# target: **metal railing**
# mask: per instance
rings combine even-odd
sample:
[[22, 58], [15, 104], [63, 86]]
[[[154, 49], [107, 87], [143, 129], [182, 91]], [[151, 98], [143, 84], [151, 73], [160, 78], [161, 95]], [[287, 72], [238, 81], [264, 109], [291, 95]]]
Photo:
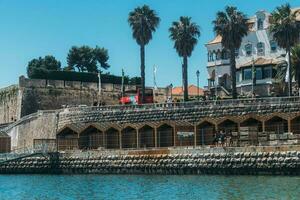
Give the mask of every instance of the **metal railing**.
[[256, 106], [286, 104], [295, 103], [300, 104], [300, 97], [270, 97], [268, 98], [254, 98], [240, 99], [218, 100], [211, 100], [183, 102], [169, 103], [142, 104], [140, 105], [119, 105], [105, 106], [77, 107], [72, 107], [64, 109], [64, 111], [76, 112], [77, 111], [83, 111], [87, 112], [94, 111], [103, 111], [126, 110], [131, 110], [166, 109], [188, 108], [197, 107], [219, 106], [230, 107], [234, 107], [241, 106], [239, 107], [248, 106]]

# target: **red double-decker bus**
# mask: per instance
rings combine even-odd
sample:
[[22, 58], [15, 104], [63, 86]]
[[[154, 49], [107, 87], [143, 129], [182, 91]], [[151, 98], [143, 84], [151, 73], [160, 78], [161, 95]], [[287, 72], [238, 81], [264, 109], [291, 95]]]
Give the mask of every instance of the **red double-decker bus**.
[[[142, 104], [142, 91], [139, 87], [136, 91], [126, 91], [123, 97], [121, 97], [120, 102], [120, 104]], [[143, 103], [154, 103], [153, 93], [153, 89], [145, 89], [145, 102]]]

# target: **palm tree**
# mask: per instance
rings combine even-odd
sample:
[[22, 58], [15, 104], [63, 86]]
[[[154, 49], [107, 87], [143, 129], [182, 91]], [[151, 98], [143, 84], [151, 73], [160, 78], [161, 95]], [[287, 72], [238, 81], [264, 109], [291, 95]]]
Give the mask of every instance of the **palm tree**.
[[172, 23], [172, 25], [169, 29], [170, 34], [170, 38], [174, 41], [174, 47], [180, 57], [183, 57], [182, 72], [182, 79], [184, 90], [184, 101], [188, 101], [188, 76], [187, 72], [188, 64], [188, 57], [190, 57], [194, 48], [197, 43], [198, 36], [199, 38], [200, 36], [200, 27], [195, 23], [191, 22], [191, 17], [185, 17], [181, 16], [179, 20]]
[[227, 6], [225, 9], [225, 12], [221, 11], [217, 12], [216, 18], [213, 22], [214, 26], [214, 32], [222, 37], [222, 41], [221, 42], [223, 47], [228, 50], [230, 54], [230, 58], [232, 86], [232, 95], [233, 99], [237, 99], [236, 82], [236, 70], [235, 51], [240, 48], [243, 37], [247, 35], [248, 30], [247, 19], [245, 15], [242, 12], [238, 11], [236, 7]]
[[[285, 49], [288, 56], [288, 63], [291, 63], [291, 49], [293, 45], [294, 44], [298, 42], [300, 30], [300, 26], [297, 22], [296, 17], [297, 12], [292, 12], [289, 4], [285, 4], [276, 8], [271, 14], [271, 18], [270, 22], [271, 22], [270, 30], [275, 40], [281, 48]], [[292, 77], [291, 72], [292, 68], [288, 66], [288, 72], [289, 78], [288, 83], [289, 89], [288, 93], [290, 97], [292, 90]]]
[[135, 8], [132, 12], [129, 13], [128, 22], [131, 28], [133, 33], [133, 37], [136, 41], [140, 47], [140, 54], [141, 64], [140, 68], [141, 72], [141, 80], [142, 98], [141, 96], [142, 103], [144, 103], [145, 91], [145, 45], [147, 45], [152, 38], [153, 31], [154, 33], [159, 25], [160, 19], [157, 15], [154, 10], [150, 9], [150, 7], [146, 5], [143, 5], [145, 6]]

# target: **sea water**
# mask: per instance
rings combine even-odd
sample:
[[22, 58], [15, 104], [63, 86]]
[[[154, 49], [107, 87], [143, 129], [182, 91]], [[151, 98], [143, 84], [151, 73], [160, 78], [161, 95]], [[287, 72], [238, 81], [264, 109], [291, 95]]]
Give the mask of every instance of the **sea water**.
[[171, 199], [245, 199], [300, 199], [300, 177], [278, 176], [235, 176], [187, 175], [182, 176], [172, 175], [165, 176], [161, 175], [0, 175], [0, 199], [7, 200], [30, 199], [53, 200], [63, 200], [80, 199], [84, 200], [95, 199]]

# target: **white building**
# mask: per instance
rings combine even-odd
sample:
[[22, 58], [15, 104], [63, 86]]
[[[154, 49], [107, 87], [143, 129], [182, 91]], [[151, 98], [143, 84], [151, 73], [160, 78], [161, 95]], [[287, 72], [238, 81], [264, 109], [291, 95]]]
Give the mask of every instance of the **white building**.
[[[242, 43], [236, 54], [236, 62], [237, 74], [236, 72], [237, 89], [238, 93], [244, 95], [252, 95], [252, 66], [255, 66], [256, 70], [256, 85], [254, 88], [254, 93], [260, 96], [271, 96], [274, 89], [274, 78], [276, 74], [275, 66], [282, 62], [286, 62], [286, 54], [285, 50], [281, 49], [273, 39], [269, 29], [270, 23], [269, 24], [270, 13], [263, 11], [258, 11], [255, 15], [248, 20], [249, 30], [248, 34], [243, 38]], [[207, 67], [209, 77], [208, 80], [208, 89], [212, 92], [219, 91], [218, 96], [230, 93], [231, 87], [231, 79], [229, 53], [222, 48], [221, 40], [222, 40], [221, 36], [216, 36], [214, 39], [206, 44], [208, 54], [207, 55], [208, 58]], [[300, 13], [297, 18], [300, 22]], [[293, 11], [300, 10], [300, 9], [293, 9]]]

